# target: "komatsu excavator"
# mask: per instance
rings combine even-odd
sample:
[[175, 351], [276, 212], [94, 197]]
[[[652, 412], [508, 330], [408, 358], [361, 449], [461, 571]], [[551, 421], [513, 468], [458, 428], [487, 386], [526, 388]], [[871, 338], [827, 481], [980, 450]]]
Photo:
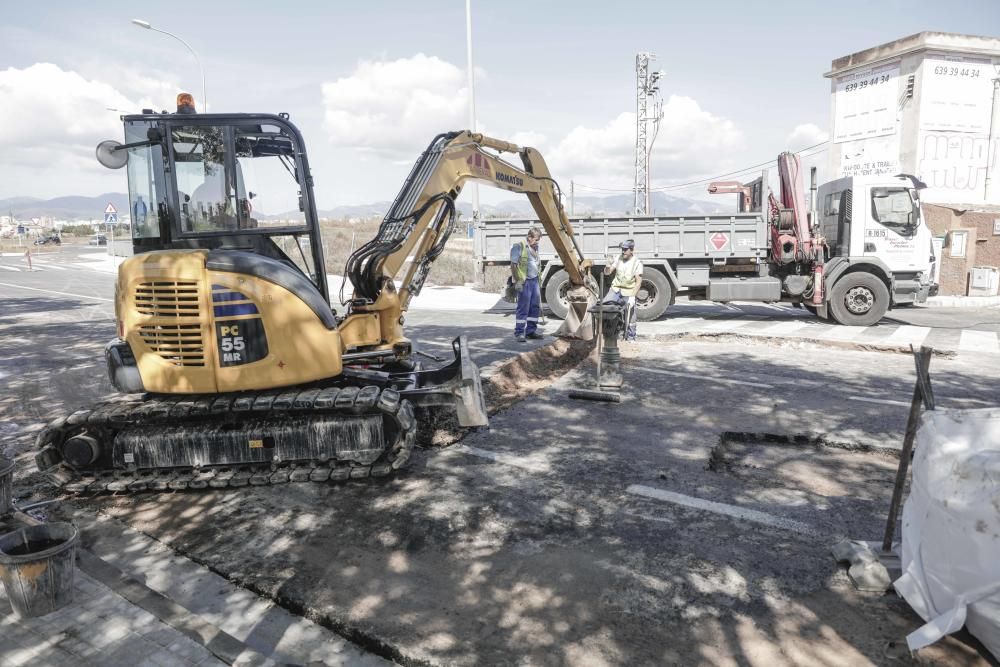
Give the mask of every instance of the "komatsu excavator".
[[[127, 166], [133, 255], [119, 266], [116, 287], [117, 337], [105, 346], [108, 374], [121, 395], [53, 421], [38, 435], [36, 463], [54, 484], [69, 492], [129, 492], [231, 487], [389, 475], [405, 464], [415, 443], [419, 408], [453, 408], [460, 426], [482, 426], [488, 422], [479, 375], [463, 335], [454, 339], [454, 361], [439, 368], [425, 369], [412, 358], [412, 345], [404, 334], [404, 316], [455, 226], [455, 201], [468, 179], [527, 195], [571, 278], [574, 313], [561, 328], [562, 335], [592, 337], [587, 311], [597, 294], [558, 197], [558, 188], [538, 151], [465, 131], [440, 134], [420, 156], [374, 237], [351, 253], [344, 272], [353, 289], [342, 315], [331, 308], [311, 172], [302, 135], [285, 114], [196, 114], [190, 95], [178, 96], [178, 111], [123, 116], [125, 144], [110, 140], [97, 146], [98, 161], [111, 169]], [[523, 169], [502, 160], [498, 153], [517, 153]]]

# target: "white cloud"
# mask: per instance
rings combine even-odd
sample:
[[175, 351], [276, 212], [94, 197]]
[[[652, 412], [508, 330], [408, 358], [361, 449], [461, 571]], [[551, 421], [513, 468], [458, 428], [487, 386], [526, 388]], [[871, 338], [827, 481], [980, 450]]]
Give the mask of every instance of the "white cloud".
[[433, 137], [444, 129], [463, 129], [468, 125], [467, 92], [464, 69], [433, 56], [422, 54], [387, 62], [361, 61], [350, 76], [321, 84], [324, 109], [324, 127], [332, 143], [375, 153], [392, 159], [413, 158]]
[[813, 123], [804, 123], [796, 126], [786, 140], [788, 148], [796, 151], [828, 141], [829, 135], [827, 131], [823, 130]]
[[[75, 179], [107, 171], [96, 162], [93, 149], [100, 140], [111, 138], [122, 139], [122, 128], [118, 115], [107, 107], [136, 112], [143, 103], [148, 104], [168, 85], [150, 78], [132, 77], [127, 81], [132, 95], [127, 95], [107, 82], [87, 79], [75, 71], [65, 70], [53, 63], [37, 63], [24, 69], [10, 68], [0, 72], [0, 125], [5, 129], [0, 135], [0, 168], [14, 176], [2, 186], [12, 193], [43, 192], [54, 187], [52, 194], [65, 194], [78, 192], [74, 184], [65, 182], [68, 175]], [[118, 172], [116, 189], [123, 190], [122, 173]]]
[[[654, 144], [651, 171], [654, 183], [720, 169], [730, 164], [733, 152], [742, 148], [742, 134], [732, 121], [703, 110], [693, 98], [672, 95], [663, 106], [664, 115]], [[548, 158], [553, 173], [563, 180], [571, 178], [591, 181], [592, 185], [615, 187], [630, 187], [634, 176], [634, 158], [636, 134], [636, 115], [626, 111], [600, 128], [576, 127], [555, 146]]]
[[0, 147], [33, 147], [57, 142], [72, 143], [109, 134], [121, 134], [120, 125], [114, 113], [107, 111], [105, 107], [132, 108], [132, 102], [107, 83], [87, 80], [75, 72], [65, 71], [52, 63], [37, 63], [25, 69], [10, 68], [0, 73], [0, 98], [5, 102], [0, 107], [0, 121], [5, 130], [0, 135]]

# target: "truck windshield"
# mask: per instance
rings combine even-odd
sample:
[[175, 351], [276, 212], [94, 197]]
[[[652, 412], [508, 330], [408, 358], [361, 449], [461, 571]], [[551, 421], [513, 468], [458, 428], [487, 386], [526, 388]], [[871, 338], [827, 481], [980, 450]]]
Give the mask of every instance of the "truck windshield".
[[872, 188], [872, 213], [873, 219], [883, 225], [892, 228], [900, 234], [915, 229], [919, 214], [918, 204], [914, 200], [909, 190], [904, 188]]

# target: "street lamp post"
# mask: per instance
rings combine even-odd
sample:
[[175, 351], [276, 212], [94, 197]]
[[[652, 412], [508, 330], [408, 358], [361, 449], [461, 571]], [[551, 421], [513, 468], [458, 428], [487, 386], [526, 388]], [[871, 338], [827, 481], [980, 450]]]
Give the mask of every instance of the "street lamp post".
[[[471, 0], [466, 0], [466, 25], [467, 47], [467, 71], [469, 95], [469, 128], [471, 132], [475, 133], [477, 129], [475, 105], [475, 97], [473, 59], [472, 34]], [[479, 196], [478, 184], [474, 182], [472, 186], [473, 210], [473, 225], [478, 224], [480, 215]]]
[[137, 26], [146, 29], [162, 33], [171, 37], [182, 43], [191, 53], [194, 57], [201, 73], [202, 85], [202, 102], [204, 110], [208, 110], [204, 68], [203, 67], [199, 57], [195, 51], [185, 40], [174, 34], [164, 30], [153, 27], [149, 22], [139, 19], [132, 19], [132, 23]]

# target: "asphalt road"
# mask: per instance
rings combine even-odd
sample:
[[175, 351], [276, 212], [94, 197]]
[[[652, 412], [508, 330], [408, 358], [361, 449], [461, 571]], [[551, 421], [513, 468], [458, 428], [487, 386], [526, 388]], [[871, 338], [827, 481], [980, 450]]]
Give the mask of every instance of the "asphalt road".
[[[307, 614], [386, 657], [418, 664], [852, 664], [888, 664], [889, 645], [920, 624], [904, 603], [891, 596], [859, 596], [829, 556], [828, 548], [839, 538], [876, 539], [881, 533], [913, 384], [913, 361], [908, 355], [871, 350], [872, 341], [923, 334], [924, 341], [964, 331], [995, 333], [998, 309], [904, 309], [880, 326], [885, 336], [835, 340], [803, 336], [820, 326], [791, 309], [680, 303], [662, 322], [639, 325], [647, 340], [623, 348], [625, 384], [622, 404], [571, 401], [567, 390], [589, 384], [594, 368], [587, 363], [535, 395], [492, 417], [490, 427], [468, 435], [456, 447], [421, 449], [403, 474], [383, 482], [328, 486], [311, 484], [163, 496], [107, 497], [74, 502], [77, 508], [115, 518], [259, 594]], [[39, 271], [0, 270], [0, 355], [2, 452], [27, 460], [35, 425], [109, 391], [99, 350], [113, 334], [113, 274], [76, 248], [36, 258]], [[478, 311], [411, 309], [408, 330], [420, 350], [445, 357], [451, 337], [466, 332], [481, 367], [545, 342], [514, 343], [510, 308], [498, 305]], [[957, 334], [951, 356], [935, 357], [930, 370], [939, 406], [967, 408], [995, 405], [1000, 365], [982, 362], [993, 353], [964, 349]], [[965, 643], [950, 640], [922, 654], [943, 664], [971, 664], [977, 659]], [[726, 335], [685, 341], [668, 335], [694, 331]]]

